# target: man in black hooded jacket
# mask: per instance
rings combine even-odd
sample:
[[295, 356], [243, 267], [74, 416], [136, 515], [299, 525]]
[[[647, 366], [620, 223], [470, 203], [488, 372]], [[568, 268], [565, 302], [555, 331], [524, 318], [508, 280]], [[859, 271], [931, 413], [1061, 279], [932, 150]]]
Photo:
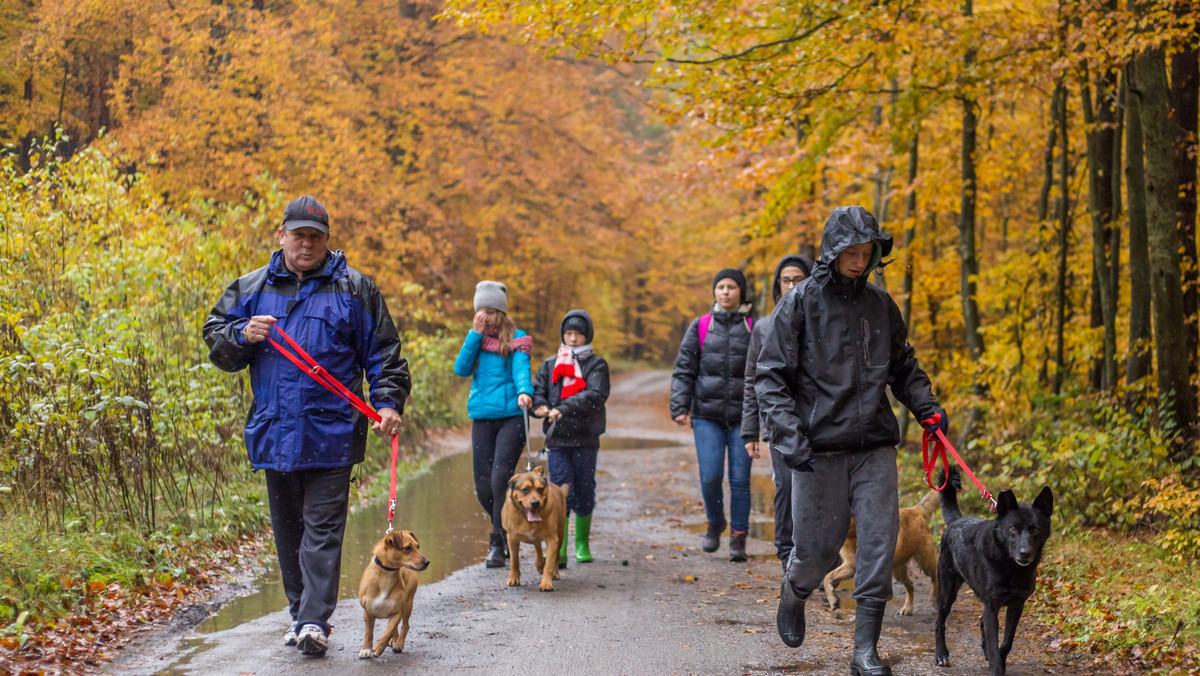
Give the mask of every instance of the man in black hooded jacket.
[[782, 298], [769, 320], [756, 368], [755, 387], [772, 451], [778, 451], [792, 471], [793, 548], [781, 588], [777, 625], [782, 641], [793, 648], [804, 642], [804, 603], [836, 558], [848, 530], [851, 514], [856, 518], [858, 548], [854, 595], [857, 605], [851, 672], [857, 675], [886, 676], [892, 672], [880, 660], [876, 649], [886, 603], [892, 596], [891, 571], [898, 528], [896, 447], [901, 443], [898, 425], [885, 391], [890, 386], [897, 399], [924, 420], [938, 413], [944, 430], [946, 416], [932, 392], [930, 380], [917, 364], [899, 309], [888, 293], [868, 283], [868, 275], [892, 249], [892, 238], [881, 232], [872, 214], [858, 206], [837, 208], [825, 224], [821, 256], [810, 277]]

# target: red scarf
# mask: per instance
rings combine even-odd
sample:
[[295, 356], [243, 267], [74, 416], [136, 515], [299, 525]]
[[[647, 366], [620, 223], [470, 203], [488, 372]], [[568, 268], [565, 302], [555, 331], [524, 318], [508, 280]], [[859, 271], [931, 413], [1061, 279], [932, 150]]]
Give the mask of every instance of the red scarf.
[[585, 389], [586, 384], [582, 376], [581, 368], [571, 347], [564, 345], [559, 348], [552, 374], [552, 382], [562, 381], [561, 399], [565, 399]]

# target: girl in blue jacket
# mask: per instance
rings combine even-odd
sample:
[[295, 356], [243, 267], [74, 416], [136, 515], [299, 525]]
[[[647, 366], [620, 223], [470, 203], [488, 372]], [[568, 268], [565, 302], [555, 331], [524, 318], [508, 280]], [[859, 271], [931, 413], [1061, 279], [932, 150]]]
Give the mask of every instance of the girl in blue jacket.
[[512, 477], [526, 439], [522, 410], [531, 408], [533, 391], [530, 374], [531, 337], [517, 328], [507, 313], [507, 290], [505, 284], [485, 280], [477, 284], [474, 300], [475, 315], [472, 329], [467, 335], [454, 365], [454, 372], [461, 377], [473, 377], [468, 399], [468, 414], [472, 422], [473, 464], [476, 494], [483, 509], [491, 516], [492, 522], [486, 566], [492, 568], [504, 567], [506, 536], [500, 524], [508, 479]]

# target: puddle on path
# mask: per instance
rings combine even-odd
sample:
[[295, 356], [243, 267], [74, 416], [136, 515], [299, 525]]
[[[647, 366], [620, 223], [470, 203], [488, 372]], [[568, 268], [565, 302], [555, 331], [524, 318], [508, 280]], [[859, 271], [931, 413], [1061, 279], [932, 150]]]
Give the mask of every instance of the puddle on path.
[[[421, 551], [430, 561], [429, 569], [421, 573], [421, 584], [426, 585], [441, 580], [457, 570], [482, 560], [486, 554], [487, 520], [475, 497], [470, 453], [458, 453], [439, 460], [426, 471], [410, 479], [398, 489], [394, 528], [413, 531], [421, 542]], [[382, 504], [373, 504], [351, 514], [348, 520], [343, 548], [340, 599], [356, 598], [358, 579], [371, 556], [371, 550], [387, 528], [386, 507]], [[225, 630], [287, 607], [278, 567], [270, 554], [271, 565], [256, 579], [257, 592], [231, 601], [196, 630], [203, 633]]]
[[[436, 462], [426, 471], [410, 479], [398, 489], [394, 527], [413, 531], [421, 542], [421, 551], [431, 562], [429, 568], [421, 574], [421, 585], [428, 585], [445, 578], [455, 571], [483, 560], [486, 554], [486, 541], [489, 524], [474, 494], [471, 452], [452, 454]], [[343, 548], [340, 599], [356, 598], [358, 579], [370, 559], [372, 548], [386, 530], [386, 507], [382, 504], [375, 504], [359, 510], [349, 516]], [[267, 556], [271, 564], [256, 579], [254, 593], [231, 601], [197, 628], [197, 633], [209, 633], [228, 629], [287, 607], [278, 567], [273, 556]], [[601, 436], [603, 450], [660, 448], [679, 445], [668, 440]], [[534, 449], [541, 445], [541, 437], [531, 437]]]

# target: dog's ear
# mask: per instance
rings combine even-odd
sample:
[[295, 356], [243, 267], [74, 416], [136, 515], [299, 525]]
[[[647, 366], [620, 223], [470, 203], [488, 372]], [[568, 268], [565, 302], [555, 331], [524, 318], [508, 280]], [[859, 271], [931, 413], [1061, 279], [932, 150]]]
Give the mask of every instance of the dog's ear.
[[386, 546], [398, 549], [403, 546], [402, 531], [393, 531], [387, 535]]
[[1032, 506], [1048, 518], [1052, 515], [1054, 503], [1052, 491], [1049, 486], [1044, 486], [1041, 491], [1035, 499]]
[[543, 465], [538, 465], [535, 469], [535, 471], [544, 478], [547, 477], [547, 468]]
[[420, 545], [416, 535], [411, 531], [401, 531], [409, 537], [410, 537], [415, 544]]
[[514, 489], [518, 480], [521, 475], [517, 474], [512, 476], [508, 482], [508, 488], [510, 491]]
[[1012, 490], [1006, 489], [999, 493], [997, 497], [997, 517], [1001, 518], [1009, 511], [1018, 507], [1018, 503]]

